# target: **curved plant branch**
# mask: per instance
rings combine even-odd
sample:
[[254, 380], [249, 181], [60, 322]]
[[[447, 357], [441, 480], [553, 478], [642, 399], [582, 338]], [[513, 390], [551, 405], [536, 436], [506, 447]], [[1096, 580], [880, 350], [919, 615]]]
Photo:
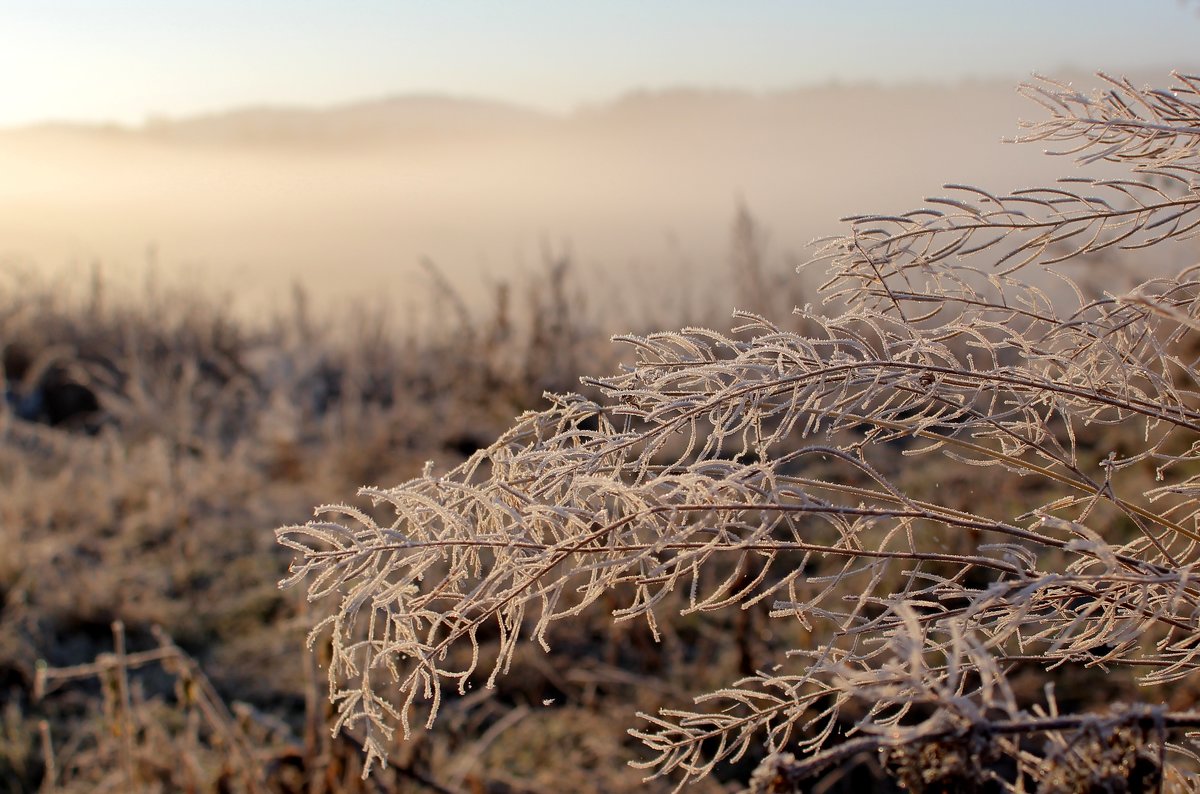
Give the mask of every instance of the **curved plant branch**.
[[[1103, 716], [1059, 715], [1019, 701], [1007, 680], [1013, 665], [1124, 668], [1151, 684], [1187, 679], [1200, 667], [1200, 392], [1200, 284], [1194, 271], [1147, 281], [1131, 293], [1086, 299], [1078, 288], [1025, 270], [1112, 248], [1135, 248], [1191, 234], [1200, 223], [1200, 195], [1184, 175], [1194, 161], [1197, 80], [1183, 77], [1175, 93], [1139, 92], [1120, 82], [1104, 97], [1084, 98], [1053, 82], [1030, 88], [1053, 115], [1026, 138], [1075, 143], [1075, 152], [1136, 166], [1143, 180], [1090, 180], [1000, 197], [972, 187], [908, 215], [853, 217], [848, 237], [827, 242], [817, 258], [832, 267], [823, 297], [838, 312], [801, 311], [800, 333], [746, 313], [729, 336], [705, 329], [620, 338], [635, 354], [626, 371], [586, 381], [598, 398], [550, 394], [551, 408], [522, 416], [505, 436], [444, 475], [431, 471], [398, 487], [362, 489], [373, 509], [333, 504], [308, 524], [279, 529], [279, 541], [296, 553], [287, 585], [307, 584], [310, 599], [337, 598], [340, 606], [311, 636], [332, 643], [331, 694], [344, 724], [364, 734], [369, 768], [417, 713], [432, 722], [444, 699], [505, 675], [522, 640], [552, 649], [555, 622], [590, 614], [602, 601], [616, 621], [642, 620], [655, 632], [675, 615], [765, 606], [776, 633], [792, 645], [770, 668], [652, 716], [635, 733], [650, 749], [650, 773], [692, 781], [762, 745], [774, 753], [763, 768], [785, 777], [814, 774], [863, 750], [889, 750], [899, 780], [935, 763], [929, 754], [897, 756], [899, 746], [941, 748], [946, 776], [970, 769], [1014, 791], [1021, 776], [1059, 786], [1064, 767], [1126, 774], [1188, 780], [1194, 715], [1147, 706]], [[1003, 777], [1001, 758], [1019, 775]]]

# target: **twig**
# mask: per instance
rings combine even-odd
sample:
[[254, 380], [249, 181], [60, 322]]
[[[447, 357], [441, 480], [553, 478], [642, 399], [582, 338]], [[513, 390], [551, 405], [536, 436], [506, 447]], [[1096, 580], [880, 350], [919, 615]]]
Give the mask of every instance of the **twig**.
[[42, 718], [38, 723], [41, 752], [43, 763], [43, 778], [39, 790], [44, 794], [48, 794], [56, 789], [58, 778], [57, 767], [51, 737], [51, 729], [48, 720]]
[[121, 751], [122, 766], [125, 772], [127, 788], [132, 792], [136, 787], [136, 778], [134, 764], [134, 720], [128, 676], [128, 668], [126, 662], [126, 645], [125, 628], [122, 621], [116, 620], [111, 625], [114, 639], [115, 667], [118, 702], [118, 708], [114, 726], [118, 734]]

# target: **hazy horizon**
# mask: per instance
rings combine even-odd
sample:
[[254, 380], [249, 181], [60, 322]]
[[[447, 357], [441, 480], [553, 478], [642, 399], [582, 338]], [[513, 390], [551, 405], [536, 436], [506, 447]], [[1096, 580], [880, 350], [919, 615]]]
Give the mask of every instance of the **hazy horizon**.
[[773, 267], [791, 267], [813, 237], [841, 232], [840, 215], [910, 210], [949, 181], [976, 183], [1001, 190], [1043, 183], [1076, 171], [1070, 162], [998, 142], [1040, 111], [1013, 90], [1033, 72], [1090, 82], [1095, 68], [1164, 86], [1170, 67], [1189, 69], [1200, 21], [1194, 6], [1161, 0], [1153, 37], [1130, 36], [1125, 4], [1110, 0], [963, 5], [931, 0], [838, 4], [753, 0], [735, 7], [712, 0], [640, 4], [625, 0], [586, 9], [530, 0], [498, 6], [473, 0], [451, 5], [334, 2], [235, 4], [228, 0], [187, 7], [137, 0], [57, 0], [37, 5], [0, 1], [8, 41], [0, 57], [0, 265], [48, 275], [101, 270], [120, 283], [134, 283], [152, 262], [165, 280], [200, 283], [258, 307], [300, 280], [328, 302], [361, 296], [411, 302], [426, 258], [473, 298], [565, 251], [599, 291], [632, 281], [720, 296], [734, 211], [743, 203], [769, 232]]
[[1097, 84], [1096, 73], [1101, 72], [1120, 78], [1132, 75], [1138, 78], [1165, 81], [1174, 70], [1193, 75], [1200, 67], [1200, 63], [1165, 62], [1161, 64], [1139, 65], [1121, 69], [1103, 68], [1090, 69], [1066, 63], [1053, 70], [1031, 70], [1010, 75], [919, 77], [898, 80], [867, 76], [854, 79], [831, 78], [765, 87], [680, 82], [657, 85], [632, 85], [607, 95], [586, 98], [564, 106], [551, 106], [499, 96], [434, 88], [355, 93], [323, 100], [283, 99], [264, 98], [198, 108], [178, 113], [152, 112], [138, 118], [50, 116], [6, 123], [0, 120], [0, 132], [17, 132], [51, 128], [87, 128], [137, 132], [165, 124], [189, 123], [253, 112], [293, 112], [314, 115], [394, 102], [426, 101], [491, 106], [549, 119], [564, 119], [647, 97], [736, 95], [763, 98], [813, 91], [836, 90], [873, 90], [968, 89], [978, 86], [1008, 85], [1013, 88], [1042, 76], [1069, 82], [1083, 81], [1089, 89]]
[[874, 87], [832, 86], [776, 92], [696, 91], [643, 92], [567, 114], [538, 114], [488, 102], [411, 98], [358, 103], [322, 110], [254, 110], [159, 122], [134, 129], [45, 127], [0, 133], [0, 264], [44, 273], [101, 271], [119, 283], [137, 283], [151, 261], [164, 279], [228, 291], [253, 308], [287, 299], [292, 281], [304, 283], [325, 304], [366, 297], [404, 304], [420, 296], [421, 261], [431, 260], [471, 299], [484, 298], [495, 284], [542, 267], [545, 253], [570, 255], [602, 304], [631, 283], [642, 296], [685, 289], [713, 300], [727, 272], [731, 225], [738, 203], [744, 203], [768, 232], [771, 266], [786, 269], [805, 258], [810, 239], [842, 231], [837, 218], [853, 213], [907, 211], [952, 180], [1002, 190], [1042, 183], [1076, 171], [1069, 159], [1044, 157], [1038, 147], [1001, 144], [1001, 137], [1018, 135], [1017, 119], [1038, 116], [1038, 109], [1002, 80], [946, 86]]

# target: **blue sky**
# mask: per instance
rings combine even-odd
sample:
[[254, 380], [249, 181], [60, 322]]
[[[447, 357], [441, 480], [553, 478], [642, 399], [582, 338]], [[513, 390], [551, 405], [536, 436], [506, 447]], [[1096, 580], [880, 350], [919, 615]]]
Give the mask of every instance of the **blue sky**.
[[608, 0], [586, 4], [555, 0], [212, 0], [186, 3], [173, 0], [0, 0], [0, 125], [55, 119], [139, 121], [151, 115], [181, 115], [257, 103], [325, 104], [396, 93], [429, 92], [485, 97], [557, 110], [605, 100], [633, 89], [688, 85], [768, 89], [839, 80], [892, 82], [998, 76], [1021, 78], [1036, 70], [1196, 66], [1200, 27], [1197, 5], [1173, 0], [1009, 0], [1002, 2], [931, 0], [792, 0]]

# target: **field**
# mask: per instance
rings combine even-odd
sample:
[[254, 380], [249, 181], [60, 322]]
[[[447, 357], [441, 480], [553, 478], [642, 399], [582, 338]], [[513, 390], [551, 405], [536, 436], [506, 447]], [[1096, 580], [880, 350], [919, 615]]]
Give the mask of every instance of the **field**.
[[[459, 462], [503, 431], [520, 412], [543, 405], [543, 392], [571, 390], [582, 372], [615, 368], [619, 355], [566, 260], [554, 260], [533, 278], [499, 289], [490, 311], [472, 313], [435, 272], [425, 286], [433, 313], [453, 320], [416, 328], [382, 311], [357, 308], [319, 319], [298, 290], [289, 313], [254, 322], [230, 313], [218, 297], [147, 288], [144, 294], [112, 296], [101, 276], [82, 286], [10, 272], [0, 290], [0, 323], [7, 387], [0, 465], [0, 595], [0, 680], [4, 693], [0, 789], [38, 791], [49, 774], [64, 791], [190, 790], [355, 791], [400, 783], [402, 790], [544, 791], [571, 780], [581, 789], [638, 789], [642, 774], [625, 766], [638, 752], [623, 731], [636, 707], [650, 708], [739, 663], [720, 622], [689, 626], [687, 641], [660, 648], [643, 631], [610, 632], [603, 620], [580, 623], [556, 639], [563, 655], [525, 654], [501, 687], [472, 695], [453, 718], [407, 747], [407, 756], [370, 784], [360, 782], [361, 752], [345, 738], [330, 741], [324, 676], [300, 649], [323, 607], [308, 605], [299, 590], [278, 590], [291, 556], [275, 541], [275, 526], [307, 520], [315, 504], [342, 502], [361, 485], [399, 483], [420, 473], [427, 459], [443, 467]], [[129, 657], [113, 657], [118, 637]], [[706, 318], [678, 316], [680, 325]]]
[[744, 208], [731, 225], [729, 296], [745, 313], [685, 304], [615, 327], [566, 257], [549, 256], [527, 279], [497, 285], [488, 302], [468, 301], [428, 264], [422, 315], [401, 316], [385, 302], [316, 310], [300, 288], [275, 316], [235, 315], [220, 298], [148, 283], [141, 295], [114, 292], [99, 273], [80, 285], [11, 272], [0, 288], [5, 394], [0, 441], [0, 692], [0, 777], [12, 791], [434, 791], [438, 792], [691, 791], [1195, 791], [1197, 585], [1199, 295], [1196, 271], [1148, 279], [1127, 251], [1187, 236], [1197, 223], [1195, 126], [1200, 79], [1180, 77], [1174, 93], [1141, 92], [1125, 83], [1092, 100], [1053, 82], [1029, 89], [1052, 113], [1028, 135], [1134, 171], [1135, 180], [1079, 179], [1058, 188], [1002, 194], [954, 184], [914, 213], [852, 217], [848, 234], [817, 249], [821, 291], [768, 256], [763, 231]]

